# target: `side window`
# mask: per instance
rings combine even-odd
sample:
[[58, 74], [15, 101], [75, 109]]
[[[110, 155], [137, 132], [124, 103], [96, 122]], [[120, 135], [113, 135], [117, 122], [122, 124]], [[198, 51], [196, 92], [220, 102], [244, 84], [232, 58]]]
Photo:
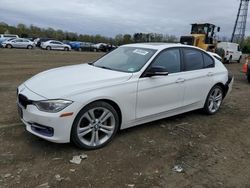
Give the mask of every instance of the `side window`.
[[203, 52], [204, 64], [204, 68], [210, 68], [214, 67], [214, 60], [208, 55], [204, 53]]
[[180, 72], [181, 68], [180, 52], [179, 49], [171, 49], [169, 50], [168, 50], [161, 52], [159, 56], [157, 56], [152, 65], [153, 66], [161, 66], [166, 68], [169, 73], [175, 73]]
[[185, 71], [189, 71], [201, 69], [203, 68], [203, 59], [202, 52], [199, 51], [194, 49], [183, 49], [184, 59], [185, 64], [184, 68], [185, 66]]
[[239, 53], [241, 50], [240, 46], [238, 44], [237, 49]]

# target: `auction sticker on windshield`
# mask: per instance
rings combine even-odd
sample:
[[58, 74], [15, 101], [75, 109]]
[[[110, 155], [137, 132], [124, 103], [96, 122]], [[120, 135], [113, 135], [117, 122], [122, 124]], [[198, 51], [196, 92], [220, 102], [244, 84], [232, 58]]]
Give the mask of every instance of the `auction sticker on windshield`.
[[140, 55], [144, 55], [144, 56], [148, 54], [150, 52], [140, 49], [136, 49], [132, 52]]

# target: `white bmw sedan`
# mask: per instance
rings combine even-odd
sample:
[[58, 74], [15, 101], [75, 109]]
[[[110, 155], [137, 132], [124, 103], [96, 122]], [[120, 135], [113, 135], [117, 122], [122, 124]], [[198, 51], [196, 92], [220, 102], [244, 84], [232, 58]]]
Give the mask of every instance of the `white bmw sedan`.
[[122, 46], [92, 63], [70, 66], [49, 70], [36, 75], [19, 86], [17, 91], [18, 99], [18, 110], [22, 121], [26, 126], [26, 130], [37, 136], [50, 141], [60, 143], [66, 143], [71, 141], [81, 148], [90, 149], [94, 149], [102, 147], [111, 141], [119, 129], [123, 129], [148, 122], [198, 109], [203, 109], [208, 114], [215, 114], [219, 109], [224, 98], [231, 89], [233, 82], [233, 78], [229, 75], [227, 70], [221, 62], [206, 52], [198, 48], [179, 44], [149, 44], [132, 44]]

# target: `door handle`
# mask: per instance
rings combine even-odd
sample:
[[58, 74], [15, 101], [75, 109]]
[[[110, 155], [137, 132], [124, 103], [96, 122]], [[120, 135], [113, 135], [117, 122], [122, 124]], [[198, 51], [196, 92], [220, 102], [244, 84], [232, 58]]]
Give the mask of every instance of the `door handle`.
[[214, 73], [212, 72], [210, 72], [206, 75], [210, 77], [214, 75]]
[[183, 78], [178, 78], [176, 81], [176, 83], [181, 83], [185, 82], [185, 79]]

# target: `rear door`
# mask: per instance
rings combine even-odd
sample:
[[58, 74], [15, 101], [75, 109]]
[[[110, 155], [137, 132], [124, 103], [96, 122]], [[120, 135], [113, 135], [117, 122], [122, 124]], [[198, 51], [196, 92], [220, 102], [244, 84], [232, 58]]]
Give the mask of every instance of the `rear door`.
[[22, 44], [22, 48], [27, 48], [29, 44], [29, 40], [23, 39]]
[[59, 42], [55, 42], [56, 44], [56, 48], [59, 50], [63, 50], [64, 48], [63, 43]]
[[235, 58], [236, 61], [240, 60], [242, 53], [239, 45], [237, 43], [235, 48], [236, 56], [236, 60]]
[[202, 104], [206, 98], [209, 92], [213, 85], [213, 78], [215, 73], [214, 66], [214, 62], [213, 58], [204, 52], [200, 50], [192, 48], [184, 48], [182, 49], [184, 64], [184, 71], [182, 75], [182, 76], [185, 81], [185, 90], [184, 95], [183, 106], [192, 106], [192, 105], [196, 106]]

